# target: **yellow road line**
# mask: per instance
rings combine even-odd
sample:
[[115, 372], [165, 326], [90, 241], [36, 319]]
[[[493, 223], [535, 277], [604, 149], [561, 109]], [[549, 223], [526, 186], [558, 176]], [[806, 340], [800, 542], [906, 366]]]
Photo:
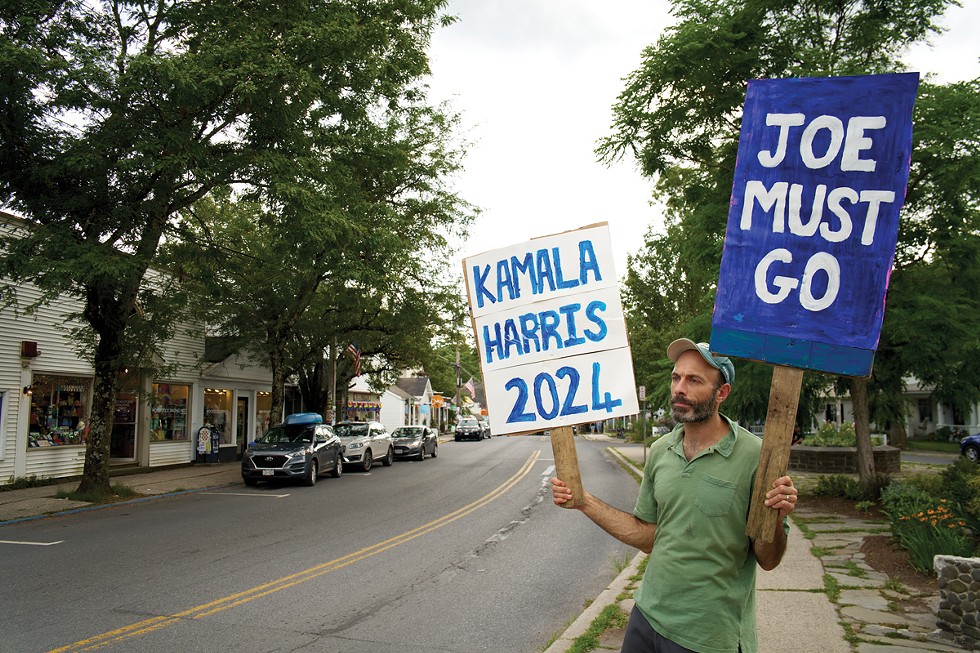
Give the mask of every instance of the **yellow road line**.
[[223, 598], [191, 608], [173, 615], [155, 617], [113, 630], [49, 651], [49, 653], [63, 653], [94, 650], [162, 629], [186, 619], [200, 619], [300, 584], [390, 549], [438, 529], [468, 515], [498, 498], [508, 491], [527, 475], [540, 456], [540, 451], [535, 451], [514, 476], [483, 497], [451, 513], [409, 531], [336, 559]]

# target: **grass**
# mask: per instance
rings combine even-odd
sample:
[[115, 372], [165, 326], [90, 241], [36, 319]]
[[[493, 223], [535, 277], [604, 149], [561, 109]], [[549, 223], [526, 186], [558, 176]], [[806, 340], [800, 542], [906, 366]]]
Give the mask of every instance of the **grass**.
[[128, 486], [120, 484], [112, 485], [113, 494], [108, 496], [97, 493], [80, 493], [76, 491], [71, 491], [59, 490], [55, 495], [57, 498], [96, 504], [100, 504], [111, 503], [128, 499], [139, 496], [137, 491]]
[[922, 440], [918, 440], [908, 439], [907, 444], [908, 450], [923, 451], [928, 451], [950, 453], [960, 454], [960, 449], [959, 442], [949, 442]]
[[39, 477], [35, 474], [30, 476], [20, 477], [11, 477], [9, 484], [0, 485], [0, 491], [8, 491], [47, 486], [61, 482], [65, 479], [56, 479], [43, 477]]
[[591, 624], [587, 631], [575, 639], [569, 648], [567, 653], [586, 653], [598, 649], [600, 636], [609, 628], [625, 628], [629, 616], [616, 604], [612, 604], [605, 607]]

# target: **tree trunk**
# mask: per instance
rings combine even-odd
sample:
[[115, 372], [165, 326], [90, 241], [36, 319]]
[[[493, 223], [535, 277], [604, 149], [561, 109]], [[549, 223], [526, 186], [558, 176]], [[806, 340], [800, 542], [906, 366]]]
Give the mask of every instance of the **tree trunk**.
[[894, 420], [889, 429], [888, 444], [902, 449], [906, 449], [908, 445], [908, 437], [904, 421]]
[[861, 486], [867, 492], [869, 497], [877, 497], [877, 483], [873, 453], [871, 448], [867, 379], [853, 377], [850, 381], [850, 391], [852, 402], [857, 449], [857, 461]]

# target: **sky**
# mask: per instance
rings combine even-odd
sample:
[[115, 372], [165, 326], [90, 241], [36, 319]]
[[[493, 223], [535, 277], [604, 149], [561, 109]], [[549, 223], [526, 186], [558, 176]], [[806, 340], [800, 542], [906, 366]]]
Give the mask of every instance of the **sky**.
[[[640, 66], [643, 47], [653, 44], [672, 20], [666, 0], [450, 0], [447, 13], [458, 16], [456, 24], [436, 31], [431, 48], [431, 100], [448, 101], [463, 117], [462, 137], [469, 143], [462, 173], [454, 180], [456, 191], [483, 211], [458, 249], [460, 258], [602, 221], [609, 223], [617, 275], [625, 275], [627, 254], [639, 251], [648, 228], [662, 228], [662, 212], [651, 200], [652, 182], [642, 177], [631, 159], [608, 166], [597, 161], [594, 151], [599, 139], [611, 133], [612, 107], [624, 85], [623, 79]], [[964, 8], [952, 8], [941, 21], [949, 30], [931, 40], [932, 47], [915, 47], [905, 58], [910, 70], [934, 74], [941, 83], [980, 77], [980, 48], [975, 33], [980, 24], [980, 0], [963, 0]]]

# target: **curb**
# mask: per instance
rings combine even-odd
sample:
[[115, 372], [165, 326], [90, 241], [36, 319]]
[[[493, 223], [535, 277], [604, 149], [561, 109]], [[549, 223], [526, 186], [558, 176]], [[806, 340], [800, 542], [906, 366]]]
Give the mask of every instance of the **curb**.
[[[546, 649], [543, 653], [565, 653], [573, 644], [575, 639], [582, 635], [588, 630], [592, 623], [607, 606], [617, 602], [619, 596], [630, 583], [630, 578], [635, 575], [638, 567], [647, 554], [639, 551], [629, 564], [587, 608], [572, 623], [561, 636]], [[611, 445], [606, 449], [623, 463], [635, 467], [629, 458]]]
[[563, 653], [569, 649], [577, 638], [585, 633], [604, 608], [617, 602], [619, 596], [630, 583], [630, 579], [636, 572], [639, 565], [646, 556], [646, 553], [639, 552], [630, 563], [610, 584], [582, 613], [566, 630], [563, 634], [546, 649], [543, 653]]

